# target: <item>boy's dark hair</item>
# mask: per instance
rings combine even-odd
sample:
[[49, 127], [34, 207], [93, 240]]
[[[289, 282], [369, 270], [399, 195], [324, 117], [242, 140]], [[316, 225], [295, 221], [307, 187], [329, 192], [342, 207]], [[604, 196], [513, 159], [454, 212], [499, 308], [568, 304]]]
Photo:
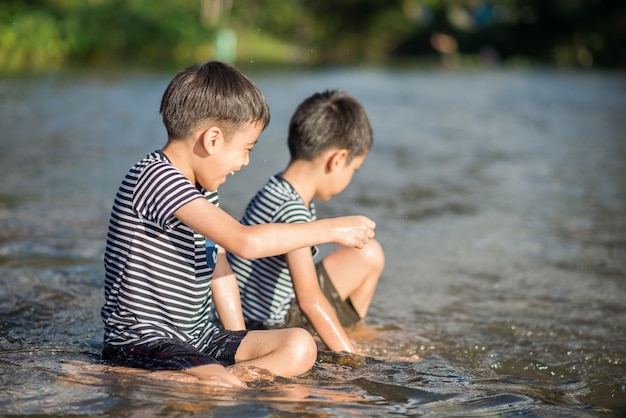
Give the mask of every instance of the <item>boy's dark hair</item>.
[[358, 101], [344, 92], [335, 90], [328, 90], [321, 93], [315, 93], [300, 104], [293, 115], [289, 126], [288, 143], [291, 159], [311, 161], [326, 150], [338, 148], [348, 150], [347, 162], [369, 151], [373, 144], [373, 138], [372, 129], [365, 110]]
[[228, 64], [217, 61], [208, 61], [195, 64], [179, 72], [172, 80], [164, 92], [161, 103], [160, 112], [170, 140], [186, 138], [196, 129], [204, 124], [214, 124], [224, 131], [224, 135], [228, 135], [244, 124], [257, 122], [262, 124], [263, 130], [270, 122], [270, 112], [268, 104], [262, 94], [253, 82], [236, 68]]

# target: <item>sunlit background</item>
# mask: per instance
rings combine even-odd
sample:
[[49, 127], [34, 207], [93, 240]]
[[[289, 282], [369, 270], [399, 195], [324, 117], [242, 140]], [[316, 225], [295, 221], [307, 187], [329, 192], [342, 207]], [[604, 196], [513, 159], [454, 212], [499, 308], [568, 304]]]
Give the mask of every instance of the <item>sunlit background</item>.
[[[44, 0], [0, 1], [0, 359], [0, 416], [179, 416], [191, 413], [219, 416], [446, 416], [613, 417], [626, 415], [626, 0]], [[308, 374], [290, 381], [260, 382], [248, 392], [234, 392], [108, 369], [101, 364], [103, 281], [103, 254], [112, 199], [129, 166], [165, 143], [166, 135], [158, 111], [162, 93], [177, 70], [211, 57], [235, 63], [259, 86], [270, 106], [273, 120], [260, 137], [248, 165], [220, 187], [220, 206], [235, 217], [240, 216], [253, 193], [287, 164], [286, 134], [290, 116], [299, 103], [314, 92], [329, 88], [343, 89], [363, 103], [374, 129], [374, 146], [346, 191], [316, 206], [321, 217], [362, 213], [377, 221], [376, 235], [386, 252], [386, 264], [364, 327], [349, 332], [366, 357], [318, 362]]]
[[0, 5], [0, 69], [5, 72], [43, 69], [71, 65], [110, 65], [118, 63], [158, 66], [178, 66], [210, 57], [237, 63], [319, 65], [328, 64], [432, 62], [450, 67], [505, 64], [528, 65], [535, 63], [587, 68], [624, 68], [626, 64], [626, 2], [619, 0], [299, 0], [29, 0], [1, 0]]

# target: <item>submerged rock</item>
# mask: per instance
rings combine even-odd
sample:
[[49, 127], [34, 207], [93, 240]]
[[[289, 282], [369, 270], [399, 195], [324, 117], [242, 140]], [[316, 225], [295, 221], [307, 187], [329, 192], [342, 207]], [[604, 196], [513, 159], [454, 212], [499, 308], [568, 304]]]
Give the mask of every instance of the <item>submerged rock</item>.
[[363, 366], [367, 363], [366, 357], [356, 354], [345, 352], [323, 351], [318, 351], [317, 358], [317, 363], [328, 363], [355, 368]]

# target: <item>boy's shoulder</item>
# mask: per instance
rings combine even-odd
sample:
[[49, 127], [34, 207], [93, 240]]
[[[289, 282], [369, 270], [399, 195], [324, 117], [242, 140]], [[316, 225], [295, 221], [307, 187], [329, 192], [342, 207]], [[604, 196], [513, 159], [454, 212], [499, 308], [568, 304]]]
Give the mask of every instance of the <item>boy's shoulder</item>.
[[[262, 189], [256, 195], [263, 199], [268, 199], [272, 201], [274, 205], [278, 206], [282, 205], [295, 206], [300, 206], [307, 209], [307, 206], [297, 190], [279, 173], [270, 178]], [[314, 207], [312, 202], [308, 207]]]
[[315, 209], [313, 205], [307, 207], [298, 193], [292, 185], [279, 174], [270, 177], [264, 186], [257, 193], [248, 206], [246, 211], [248, 215], [255, 213], [263, 218], [265, 222], [275, 222], [279, 221], [286, 222], [307, 222], [315, 219]]
[[174, 185], [192, 189], [203, 194], [207, 194], [207, 191], [191, 184], [187, 178], [176, 168], [162, 151], [158, 150], [149, 153], [131, 167], [126, 176], [125, 180], [120, 187], [133, 187], [140, 189], [159, 190], [163, 192], [167, 190], [175, 190], [182, 193], [180, 188], [173, 188]]
[[298, 200], [300, 199], [299, 195], [293, 186], [281, 176], [281, 173], [271, 176], [263, 187], [257, 194], [257, 196], [271, 194], [275, 199], [284, 200]]
[[170, 162], [166, 155], [160, 150], [155, 151], [151, 152], [146, 155], [135, 164], [137, 166], [144, 166], [149, 165], [155, 163], [170, 163]]
[[148, 167], [155, 164], [170, 164], [170, 163], [166, 156], [162, 152], [157, 150], [149, 153], [134, 163], [129, 170], [129, 174], [135, 173], [136, 174], [143, 171]]

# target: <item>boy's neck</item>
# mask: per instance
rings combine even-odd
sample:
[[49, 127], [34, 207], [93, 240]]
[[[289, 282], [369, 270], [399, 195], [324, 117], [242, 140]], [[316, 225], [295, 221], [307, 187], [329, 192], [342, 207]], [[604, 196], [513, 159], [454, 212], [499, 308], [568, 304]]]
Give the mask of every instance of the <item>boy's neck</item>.
[[298, 193], [306, 205], [309, 206], [316, 194], [317, 187], [318, 171], [316, 165], [311, 162], [299, 160], [294, 162], [290, 162], [286, 169], [282, 172], [282, 177], [291, 184], [291, 185]]
[[187, 147], [189, 146], [188, 141], [182, 140], [178, 141], [169, 142], [162, 150], [173, 166], [177, 168], [192, 184], [196, 183], [194, 172], [190, 164], [188, 164], [187, 157], [189, 154]]

